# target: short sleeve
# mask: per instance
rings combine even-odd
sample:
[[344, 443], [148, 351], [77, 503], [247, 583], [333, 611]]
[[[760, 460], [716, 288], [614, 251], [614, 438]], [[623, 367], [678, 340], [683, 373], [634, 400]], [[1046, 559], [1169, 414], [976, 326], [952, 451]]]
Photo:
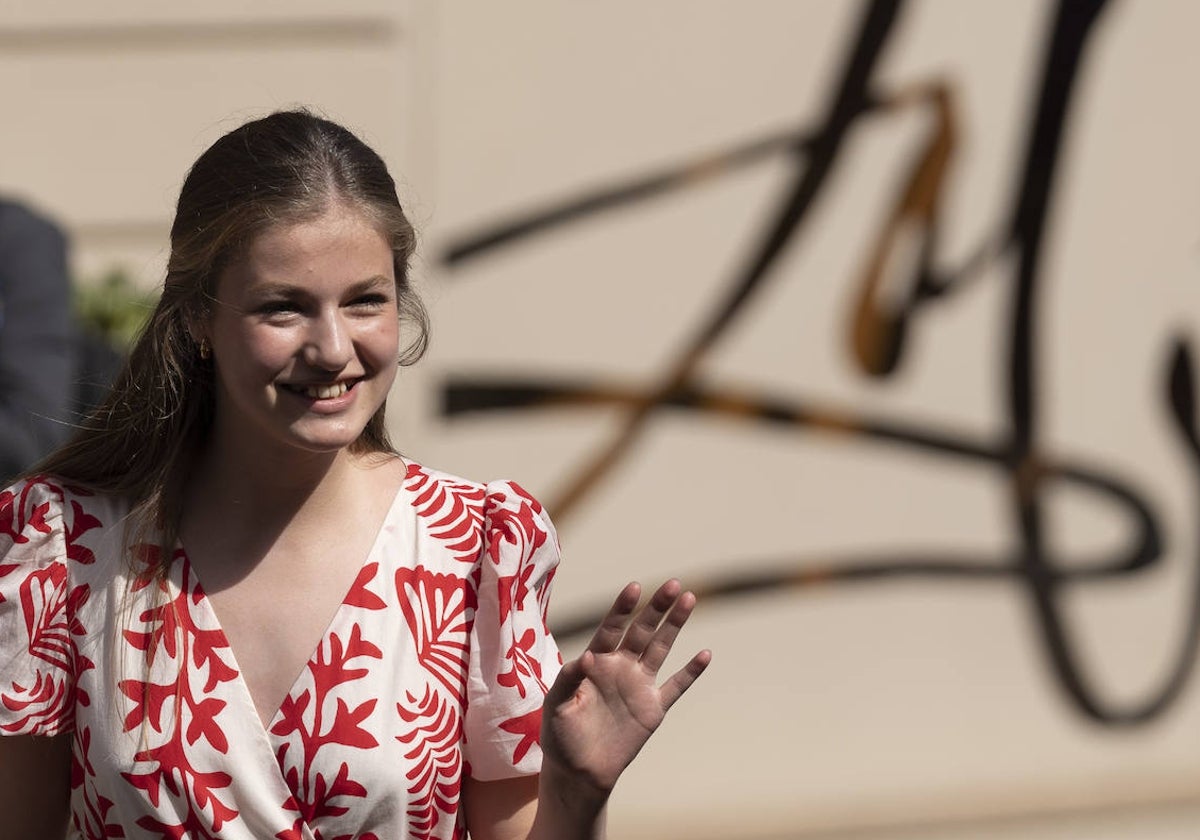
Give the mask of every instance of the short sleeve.
[[75, 637], [80, 634], [73, 615], [80, 599], [86, 597], [86, 588], [72, 589], [63, 517], [64, 495], [62, 489], [44, 479], [29, 479], [0, 492], [0, 734], [52, 735], [72, 729], [74, 706]]
[[472, 627], [464, 751], [471, 776], [485, 781], [538, 773], [541, 765], [540, 734], [542, 700], [561, 667], [562, 658], [546, 624], [550, 585], [560, 559], [556, 533], [541, 504], [511, 481], [489, 483], [484, 504], [483, 528], [484, 542], [479, 570], [477, 607]]

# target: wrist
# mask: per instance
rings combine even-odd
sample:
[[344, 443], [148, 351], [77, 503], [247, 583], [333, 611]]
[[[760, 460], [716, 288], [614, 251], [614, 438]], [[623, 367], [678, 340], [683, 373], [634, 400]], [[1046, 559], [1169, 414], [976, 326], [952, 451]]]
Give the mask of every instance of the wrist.
[[578, 838], [589, 840], [600, 840], [604, 835], [604, 810], [611, 791], [580, 774], [557, 765], [551, 761], [544, 761], [539, 780], [538, 807], [531, 838]]

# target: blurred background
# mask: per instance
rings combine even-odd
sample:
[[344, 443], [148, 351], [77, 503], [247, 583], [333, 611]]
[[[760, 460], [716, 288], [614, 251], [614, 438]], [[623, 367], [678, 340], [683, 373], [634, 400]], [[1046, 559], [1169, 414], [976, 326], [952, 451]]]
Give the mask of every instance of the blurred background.
[[429, 0], [211, 0], [205, 4], [0, 0], [0, 192], [57, 221], [67, 233], [77, 316], [119, 348], [161, 282], [174, 200], [189, 163], [222, 132], [270, 110], [304, 103], [353, 128], [389, 160], [422, 239], [416, 269], [434, 320], [434, 345], [424, 363], [402, 372], [389, 407], [394, 436], [409, 457], [472, 478], [514, 477], [547, 504], [565, 550], [550, 618], [569, 654], [624, 581], [679, 575], [704, 598], [682, 647], [714, 649], [714, 664], [621, 783], [609, 819], [613, 839], [1065, 840], [1191, 840], [1200, 824], [1200, 681], [1194, 673], [1200, 617], [1200, 455], [1194, 394], [1200, 379], [1200, 118], [1191, 100], [1200, 69], [1200, 6], [1185, 0], [802, 0], [470, 4]]

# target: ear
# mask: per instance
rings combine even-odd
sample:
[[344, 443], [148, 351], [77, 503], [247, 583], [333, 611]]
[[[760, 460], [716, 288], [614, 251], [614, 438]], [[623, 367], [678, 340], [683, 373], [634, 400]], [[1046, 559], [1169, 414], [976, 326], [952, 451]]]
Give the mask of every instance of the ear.
[[198, 346], [210, 340], [208, 324], [200, 318], [190, 317], [185, 320], [185, 328], [192, 342]]
[[205, 349], [211, 347], [211, 333], [209, 320], [207, 313], [196, 311], [184, 312], [183, 318], [185, 329], [192, 342], [201, 352], [201, 357], [207, 357]]

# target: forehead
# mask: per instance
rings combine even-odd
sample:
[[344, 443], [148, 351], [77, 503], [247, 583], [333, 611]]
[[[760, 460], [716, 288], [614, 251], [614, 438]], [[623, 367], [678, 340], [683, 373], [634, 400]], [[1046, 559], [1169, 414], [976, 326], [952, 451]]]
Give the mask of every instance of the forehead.
[[336, 203], [314, 219], [271, 226], [252, 240], [242, 258], [232, 263], [219, 279], [217, 293], [222, 297], [252, 292], [262, 286], [299, 288], [316, 292], [333, 291], [380, 276], [394, 282], [393, 254], [388, 239], [373, 220], [363, 212]]

